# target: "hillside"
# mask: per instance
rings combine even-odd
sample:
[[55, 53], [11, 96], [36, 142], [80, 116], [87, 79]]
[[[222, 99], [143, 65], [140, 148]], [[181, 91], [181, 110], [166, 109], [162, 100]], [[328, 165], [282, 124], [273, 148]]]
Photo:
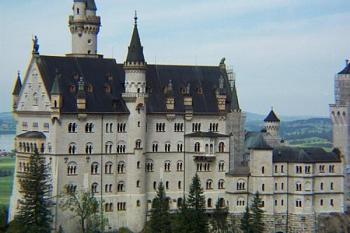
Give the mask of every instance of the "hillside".
[[[332, 126], [331, 122], [329, 118], [309, 118], [311, 119], [306, 119], [287, 121], [282, 120], [281, 125], [281, 129], [280, 131], [282, 138], [286, 139], [291, 145], [304, 146], [308, 147], [313, 146], [317, 147], [332, 148]], [[251, 131], [260, 131], [263, 127], [263, 120], [257, 122], [256, 117], [252, 120], [247, 117], [246, 130]]]
[[12, 113], [7, 112], [5, 113], [0, 113], [0, 134], [14, 134], [15, 132], [15, 121], [13, 117]]

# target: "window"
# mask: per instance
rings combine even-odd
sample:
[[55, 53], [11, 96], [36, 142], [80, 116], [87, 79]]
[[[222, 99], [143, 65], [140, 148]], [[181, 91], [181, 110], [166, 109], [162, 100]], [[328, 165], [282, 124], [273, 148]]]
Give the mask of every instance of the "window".
[[332, 181], [330, 184], [330, 190], [334, 190], [334, 183]]
[[81, 14], [80, 13], [80, 9], [78, 7], [76, 13], [77, 11], [77, 15]]
[[335, 172], [335, 168], [334, 170], [335, 166], [333, 165], [329, 165], [329, 173], [334, 173]]
[[118, 202], [117, 205], [117, 210], [120, 211], [125, 211], [126, 209], [126, 202]]
[[112, 191], [112, 184], [106, 184], [105, 187], [105, 192], [107, 193], [111, 193]]
[[281, 206], [285, 205], [284, 204], [284, 200], [282, 198], [281, 202]]
[[200, 152], [200, 143], [198, 142], [196, 142], [194, 148], [195, 153], [196, 152]]
[[169, 187], [169, 181], [166, 181], [165, 186], [165, 187], [168, 191]]
[[125, 133], [126, 131], [126, 123], [118, 123], [117, 126], [117, 132], [120, 133]]
[[66, 192], [72, 194], [76, 192], [77, 186], [78, 185], [69, 184], [65, 186], [66, 190]]
[[297, 182], [296, 185], [296, 191], [302, 191], [302, 184], [299, 182]]
[[135, 146], [136, 149], [141, 149], [141, 143], [142, 143], [140, 139], [138, 139], [137, 141], [136, 139]]
[[124, 161], [120, 161], [118, 164], [117, 169], [117, 173], [120, 174], [124, 174], [125, 172], [125, 162]]
[[141, 181], [137, 180], [136, 185], [137, 188], [141, 187], [140, 186], [140, 182]]
[[223, 153], [225, 149], [225, 145], [224, 142], [220, 142], [219, 145], [219, 152], [222, 153]]
[[117, 144], [117, 152], [118, 154], [122, 154], [126, 152], [126, 143], [123, 141], [119, 141]]
[[92, 194], [93, 193], [98, 193], [98, 184], [97, 183], [93, 183], [91, 187]]
[[86, 154], [92, 154], [93, 152], [93, 147], [92, 143], [87, 143], [85, 149]]
[[137, 169], [140, 169], [141, 167], [141, 162], [139, 161], [137, 161]]
[[297, 174], [301, 174], [302, 172], [302, 166], [296, 166], [296, 172]]
[[165, 143], [165, 152], [170, 152], [171, 145], [170, 142], [166, 142], [168, 143]]
[[141, 127], [141, 122], [139, 121], [138, 120], [137, 127]]
[[180, 181], [178, 181], [178, 189], [182, 189], [182, 182]]
[[113, 166], [112, 162], [108, 162], [106, 163], [105, 164], [105, 174], [112, 174], [112, 166]]
[[208, 198], [207, 202], [207, 206], [208, 208], [212, 208], [212, 199], [210, 198]]
[[71, 133], [76, 133], [77, 131], [77, 124], [75, 123], [69, 123], [68, 126], [68, 132]]
[[210, 180], [207, 180], [206, 185], [206, 189], [208, 190], [212, 189], [212, 182], [213, 184], [212, 180], [208, 179]]
[[85, 132], [88, 133], [93, 133], [93, 129], [94, 127], [93, 123], [86, 123], [85, 128]]
[[245, 185], [245, 181], [241, 180], [240, 179], [237, 183], [237, 188], [235, 189], [240, 190], [245, 190], [246, 189]]
[[281, 183], [281, 190], [284, 190], [284, 183]]
[[218, 132], [218, 123], [210, 123], [209, 130], [210, 131], [214, 132]]
[[261, 187], [262, 191], [265, 191], [265, 184], [262, 184]]
[[332, 199], [330, 199], [330, 204], [333, 208], [334, 204], [334, 200]]
[[183, 161], [177, 161], [177, 171], [183, 171]]
[[278, 205], [278, 201], [276, 200], [274, 202], [276, 207]]
[[158, 142], [153, 142], [152, 147], [152, 152], [158, 152]]
[[320, 184], [320, 190], [323, 191], [324, 187], [324, 183], [322, 181]]
[[224, 179], [223, 181], [222, 179], [218, 181], [218, 189], [224, 189]]
[[157, 188], [157, 182], [155, 180], [153, 183], [153, 189], [156, 190]]
[[285, 166], [281, 165], [281, 173], [284, 173], [284, 167]]
[[275, 183], [275, 191], [277, 191], [278, 187], [278, 185], [279, 184]]
[[262, 174], [266, 173], [265, 172], [265, 170], [264, 165], [261, 169]]
[[106, 123], [105, 128], [106, 133], [113, 133], [113, 123]]
[[197, 172], [203, 172], [201, 171], [209, 172], [210, 170], [210, 163], [197, 163]]
[[93, 162], [91, 165], [91, 173], [92, 175], [96, 175], [99, 174], [99, 169], [98, 171], [99, 167], [99, 164], [97, 162]]
[[105, 212], [112, 212], [113, 210], [113, 203], [105, 203]]
[[224, 161], [220, 161], [218, 167], [219, 172], [223, 172], [225, 169], [224, 168], [225, 162]]
[[245, 202], [244, 198], [239, 198], [237, 201], [237, 206], [245, 206]]
[[165, 161], [164, 164], [164, 171], [166, 172], [170, 172], [170, 165], [171, 165], [170, 161]]
[[141, 204], [140, 200], [137, 200], [136, 205], [138, 207], [142, 206], [141, 205]]
[[[77, 175], [77, 164], [74, 162], [70, 162], [67, 167], [67, 175], [69, 176], [73, 175]], [[26, 168], [22, 169], [25, 171], [27, 170], [25, 165], [24, 167]]]
[[275, 167], [274, 172], [277, 173], [278, 173], [278, 166], [276, 164], [275, 166], [274, 169]]
[[69, 154], [76, 154], [76, 144], [75, 143], [71, 143], [69, 146], [68, 151]]
[[183, 152], [183, 146], [182, 142], [179, 142], [177, 145], [177, 152]]
[[182, 123], [175, 123], [174, 126], [174, 131], [177, 132], [183, 132], [184, 126], [184, 124]]
[[148, 160], [147, 162], [146, 160], [146, 167], [145, 165], [146, 171], [147, 172], [153, 172], [153, 161], [152, 160]]
[[196, 132], [201, 131], [201, 123], [193, 123], [192, 126], [192, 132]]
[[311, 166], [305, 166], [305, 172], [306, 174], [310, 174], [311, 172]]
[[320, 199], [320, 206], [323, 206], [323, 199]]
[[105, 153], [107, 154], [111, 154], [112, 153], [113, 143], [111, 142], [106, 142], [105, 147]]
[[182, 198], [178, 198], [177, 201], [177, 207], [180, 208], [181, 207], [183, 203], [183, 199]]
[[324, 173], [325, 167], [324, 165], [319, 165], [319, 173]]
[[117, 191], [120, 192], [125, 192], [125, 185], [123, 181], [120, 181], [117, 186]]
[[165, 123], [156, 123], [156, 132], [165, 132]]

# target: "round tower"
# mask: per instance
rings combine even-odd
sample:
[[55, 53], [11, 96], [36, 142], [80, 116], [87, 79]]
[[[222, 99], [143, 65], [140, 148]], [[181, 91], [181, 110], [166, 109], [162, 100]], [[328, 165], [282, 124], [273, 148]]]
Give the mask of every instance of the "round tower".
[[267, 117], [264, 120], [265, 124], [265, 128], [266, 132], [272, 136], [273, 137], [279, 137], [280, 121], [280, 120], [277, 116], [273, 110], [271, 110]]
[[147, 141], [146, 140], [146, 105], [147, 101], [146, 84], [146, 73], [147, 65], [144, 58], [143, 51], [137, 27], [137, 17], [135, 14], [135, 22], [132, 36], [126, 60], [124, 64], [125, 76], [125, 91], [122, 95], [129, 111], [128, 122], [128, 147], [128, 153], [132, 153], [134, 155], [128, 157], [127, 159], [129, 166], [136, 169], [131, 172], [127, 173], [127, 179], [130, 184], [127, 191], [129, 195], [128, 200], [128, 212], [126, 218], [129, 219], [134, 219], [133, 223], [128, 226], [132, 231], [137, 232], [142, 231], [142, 223], [146, 223], [147, 205], [148, 207], [146, 192], [147, 183], [145, 169], [145, 165], [146, 161], [145, 157]]
[[74, 0], [73, 7], [73, 14], [69, 18], [69, 26], [72, 36], [72, 55], [77, 56], [88, 56], [93, 57], [97, 55], [97, 50], [98, 34], [100, 29], [101, 23], [100, 17], [96, 15], [97, 8], [94, 0]]

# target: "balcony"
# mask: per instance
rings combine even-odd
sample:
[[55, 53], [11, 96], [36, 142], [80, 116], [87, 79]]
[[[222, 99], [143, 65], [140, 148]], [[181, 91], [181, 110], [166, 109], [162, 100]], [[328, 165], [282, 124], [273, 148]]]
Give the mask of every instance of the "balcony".
[[203, 153], [198, 152], [200, 153], [195, 153], [194, 156], [194, 160], [197, 162], [211, 162], [215, 160], [216, 158], [215, 154]]

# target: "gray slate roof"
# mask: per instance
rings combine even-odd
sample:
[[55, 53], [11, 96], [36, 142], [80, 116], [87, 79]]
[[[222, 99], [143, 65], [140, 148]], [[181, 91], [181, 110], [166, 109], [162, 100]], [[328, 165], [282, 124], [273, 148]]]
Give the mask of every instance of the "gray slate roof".
[[350, 63], [348, 64], [347, 64], [345, 68], [337, 74], [350, 74]]
[[272, 147], [269, 146], [265, 140], [262, 133], [258, 132], [247, 132], [245, 136], [245, 145], [246, 151], [250, 149], [261, 150], [272, 150]]
[[36, 131], [29, 131], [24, 133], [16, 136], [19, 138], [24, 138], [39, 139], [46, 139], [46, 137], [44, 133]]
[[[40, 56], [37, 60], [38, 66], [47, 90], [51, 91], [56, 75], [56, 70], [58, 70], [61, 76], [59, 80], [58, 87], [62, 93], [63, 101], [62, 113], [77, 113], [76, 102], [79, 78], [83, 76], [86, 89], [91, 85], [93, 92], [85, 91], [87, 102], [86, 113], [129, 113], [125, 103], [121, 96], [124, 91], [125, 74], [124, 69], [122, 64], [117, 64], [115, 59], [70, 57], [46, 56]], [[238, 101], [236, 96], [232, 95], [230, 85], [227, 76], [222, 74], [222, 70], [217, 66], [187, 66], [165, 65], [147, 65], [146, 79], [149, 96], [147, 103], [147, 113], [165, 113], [166, 111], [164, 87], [168, 85], [170, 80], [172, 80], [173, 94], [175, 101], [175, 113], [184, 113], [184, 96], [180, 90], [190, 84], [190, 94], [193, 99], [193, 110], [194, 114], [218, 114], [218, 109], [215, 91], [219, 86], [219, 78], [223, 76], [227, 95], [226, 106], [226, 111], [230, 111], [237, 107]], [[106, 92], [106, 86], [111, 87], [111, 92]], [[199, 93], [197, 88], [202, 88], [203, 92]]]
[[[136, 22], [135, 23], [132, 36], [128, 50], [128, 54], [127, 57], [126, 62], [140, 62], [144, 63], [145, 61], [143, 52], [143, 48], [141, 44], [140, 36], [139, 35], [137, 26]], [[135, 18], [135, 22], [137, 19], [135, 16]]]
[[280, 120], [277, 116], [273, 110], [271, 110], [267, 117], [264, 119], [264, 122], [280, 122]]
[[18, 74], [15, 85], [13, 90], [12, 95], [14, 95], [18, 96], [20, 93], [22, 86], [21, 77], [20, 79], [20, 74]]
[[314, 162], [320, 163], [341, 162], [340, 156], [333, 152], [326, 152], [324, 149], [320, 148], [305, 148], [289, 147], [283, 146], [285, 147], [278, 147], [273, 150], [273, 162], [276, 163], [280, 162], [299, 163], [316, 163]]

